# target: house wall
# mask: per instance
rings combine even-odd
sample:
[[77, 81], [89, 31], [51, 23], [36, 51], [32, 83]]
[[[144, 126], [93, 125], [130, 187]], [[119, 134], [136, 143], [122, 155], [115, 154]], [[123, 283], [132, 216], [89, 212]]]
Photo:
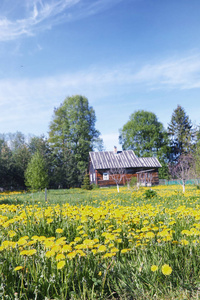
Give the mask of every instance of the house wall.
[[[115, 180], [113, 180], [111, 175], [109, 175], [109, 179], [108, 180], [104, 180], [103, 175], [105, 173], [109, 173], [109, 170], [96, 170], [95, 179], [96, 179], [95, 182], [93, 181], [90, 182], [98, 184], [101, 187], [111, 186], [116, 184]], [[126, 169], [126, 173], [124, 177], [119, 184], [122, 185], [126, 184], [128, 180], [129, 181], [130, 181], [132, 177], [136, 177], [137, 179], [141, 178], [143, 183], [148, 182], [147, 177], [145, 182], [145, 173], [142, 173], [142, 176], [136, 173], [141, 171], [144, 169], [140, 168], [134, 168], [132, 169]], [[152, 185], [156, 185], [159, 184], [158, 171], [158, 169], [155, 169], [155, 171], [151, 172], [151, 181]], [[116, 174], [115, 175], [119, 178], [120, 175]], [[91, 167], [91, 172], [95, 172], [94, 171]], [[148, 168], [145, 169], [148, 170]]]

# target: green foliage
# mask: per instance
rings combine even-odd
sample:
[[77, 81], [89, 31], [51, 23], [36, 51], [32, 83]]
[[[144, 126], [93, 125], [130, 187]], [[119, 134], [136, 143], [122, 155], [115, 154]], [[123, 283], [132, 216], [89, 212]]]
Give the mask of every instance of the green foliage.
[[48, 175], [44, 159], [38, 151], [32, 156], [30, 163], [29, 161], [29, 163], [26, 171], [25, 174], [26, 181], [25, 182], [26, 186], [30, 187], [35, 190], [42, 189], [48, 186]]
[[85, 174], [83, 181], [83, 183], [81, 187], [83, 189], [87, 190], [91, 190], [92, 189], [92, 185], [90, 185], [90, 181], [89, 174]]
[[[100, 140], [98, 140], [100, 134], [95, 128], [96, 116], [93, 108], [89, 106], [88, 99], [79, 95], [66, 98], [63, 103], [59, 107], [54, 110], [54, 114], [53, 119], [50, 125], [49, 140], [51, 144], [55, 157], [60, 161], [62, 166], [66, 169], [73, 169], [73, 174], [76, 183], [68, 181], [71, 187], [75, 184], [80, 186], [84, 175], [85, 169], [87, 169], [89, 151], [92, 151], [96, 142], [100, 145]], [[60, 170], [58, 163], [57, 165], [58, 171]]]
[[152, 198], [157, 196], [157, 192], [155, 190], [149, 189], [145, 191], [144, 195], [146, 199]]
[[167, 150], [168, 143], [168, 139], [167, 134], [162, 124], [158, 121], [157, 117], [154, 113], [142, 110], [138, 110], [130, 116], [130, 120], [126, 123], [120, 131], [120, 141], [123, 149], [132, 149], [138, 157], [145, 156], [152, 156], [154, 155], [158, 156], [162, 156]]
[[188, 115], [186, 113], [184, 109], [179, 105], [178, 105], [176, 109], [174, 111], [171, 118], [171, 121], [168, 127], [168, 132], [169, 136], [171, 139], [171, 161], [177, 161], [180, 155], [183, 154], [190, 153], [193, 148], [193, 142], [195, 138], [195, 131], [191, 122]]

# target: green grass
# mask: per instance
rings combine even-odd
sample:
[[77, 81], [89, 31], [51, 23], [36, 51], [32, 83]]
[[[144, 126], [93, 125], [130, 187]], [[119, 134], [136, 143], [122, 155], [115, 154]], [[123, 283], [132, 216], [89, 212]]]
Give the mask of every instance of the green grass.
[[[200, 193], [195, 186], [188, 186], [184, 196], [178, 187], [154, 187], [155, 193], [147, 192], [148, 188], [143, 188], [138, 191], [121, 188], [118, 194], [115, 188], [86, 191], [80, 189], [60, 190], [49, 190], [45, 202], [45, 191], [40, 192], [6, 195], [0, 195], [0, 287], [0, 299], [46, 299], [52, 300], [77, 299], [125, 299], [129, 300], [138, 299], [200, 299]], [[163, 264], [168, 264], [172, 269], [172, 273], [167, 275], [162, 272]], [[63, 268], [59, 269], [58, 253], [66, 255], [60, 260], [64, 263]], [[158, 266], [158, 270], [154, 272], [150, 271], [152, 265]], [[69, 252], [64, 251], [64, 245], [71, 246]], [[105, 246], [106, 250], [101, 253], [100, 246]], [[21, 266], [21, 270], [15, 271], [16, 266]], [[186, 229], [186, 233], [181, 232]], [[49, 239], [54, 242], [49, 243]]]

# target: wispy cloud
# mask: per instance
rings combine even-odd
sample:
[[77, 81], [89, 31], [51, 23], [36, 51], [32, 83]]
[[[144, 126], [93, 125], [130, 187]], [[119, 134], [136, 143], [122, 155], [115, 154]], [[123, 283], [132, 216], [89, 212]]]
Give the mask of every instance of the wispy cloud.
[[79, 93], [92, 96], [93, 98], [98, 99], [107, 95], [116, 94], [120, 89], [122, 94], [127, 88], [131, 88], [133, 90], [141, 87], [141, 84], [146, 90], [157, 89], [189, 89], [200, 88], [200, 54], [186, 57], [181, 59], [165, 60], [156, 64], [147, 64], [139, 66], [134, 63], [129, 63], [125, 65], [120, 65], [112, 67], [103, 67], [98, 66], [81, 71], [70, 73], [66, 73], [54, 76], [50, 76], [38, 78], [10, 79], [0, 79], [0, 105], [5, 102], [12, 101], [15, 99], [18, 101], [27, 101], [34, 99], [46, 103], [53, 100], [46, 100], [49, 99], [55, 99], [63, 95], [69, 95]]
[[195, 54], [197, 55], [193, 55], [178, 59], [169, 59], [165, 61], [159, 63], [153, 64], [148, 64], [144, 66], [134, 75], [136, 82], [145, 82], [153, 88], [172, 88], [187, 89], [200, 88], [200, 54]]
[[[12, 0], [11, 1], [1, 0], [4, 2], [1, 4], [0, 17], [0, 41], [4, 41], [13, 40], [23, 36], [29, 36], [33, 35], [40, 30], [44, 30], [49, 29], [53, 26], [60, 23], [69, 22], [95, 14], [123, 0], [115, 0], [114, 2], [111, 0], [95, 0], [91, 1], [85, 0], [34, 0], [28, 1], [24, 0]], [[16, 5], [16, 1], [17, 1], [18, 5]], [[11, 8], [13, 4], [13, 8]]]
[[[105, 109], [113, 105], [113, 101], [117, 96], [121, 103], [124, 96], [134, 94], [134, 90], [142, 90], [150, 91], [154, 89], [166, 90], [171, 89], [181, 90], [186, 89], [195, 89], [200, 88], [200, 54], [196, 54], [184, 58], [165, 60], [155, 64], [147, 64], [139, 66], [133, 63], [107, 68], [100, 67], [92, 68], [78, 72], [61, 74], [58, 76], [51, 76], [39, 78], [19, 79], [15, 78], [11, 79], [0, 79], [0, 109], [5, 119], [1, 118], [0, 127], [6, 126], [9, 127], [13, 121], [16, 124], [20, 124], [28, 130], [28, 124], [36, 128], [38, 123], [38, 115], [39, 117], [40, 129], [45, 123], [46, 129], [51, 117], [54, 107], [58, 107], [65, 97], [80, 93], [88, 98], [91, 105], [98, 106], [102, 105]], [[112, 138], [108, 135], [108, 139]]]

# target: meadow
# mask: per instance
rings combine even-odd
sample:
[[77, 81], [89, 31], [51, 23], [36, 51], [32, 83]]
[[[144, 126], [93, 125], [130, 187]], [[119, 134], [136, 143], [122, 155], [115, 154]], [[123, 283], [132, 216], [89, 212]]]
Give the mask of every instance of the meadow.
[[200, 190], [196, 186], [188, 185], [184, 194], [180, 186], [161, 186], [153, 187], [151, 191], [147, 188], [133, 189], [121, 188], [118, 194], [116, 188], [98, 189], [86, 191], [80, 189], [60, 190], [48, 190], [46, 202], [44, 192], [26, 193], [0, 193], [0, 200], [0, 299], [33, 299], [37, 300], [94, 299], [200, 299]]

